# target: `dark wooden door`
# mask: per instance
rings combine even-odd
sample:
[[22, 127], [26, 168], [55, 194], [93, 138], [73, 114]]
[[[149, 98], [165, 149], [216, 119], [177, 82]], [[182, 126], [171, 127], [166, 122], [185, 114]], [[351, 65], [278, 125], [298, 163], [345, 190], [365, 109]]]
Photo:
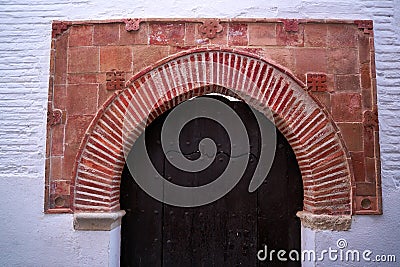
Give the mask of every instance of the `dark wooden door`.
[[[160, 202], [147, 195], [135, 182], [126, 166], [123, 171], [121, 185], [121, 208], [127, 212], [122, 220], [121, 253], [121, 266], [267, 266], [301, 266], [300, 262], [280, 262], [274, 253], [272, 261], [258, 261], [257, 252], [267, 244], [268, 251], [284, 249], [288, 254], [290, 250], [300, 251], [300, 222], [295, 213], [302, 209], [303, 192], [300, 172], [293, 152], [283, 135], [278, 132], [275, 158], [271, 169], [263, 184], [253, 193], [248, 193], [248, 186], [257, 165], [260, 152], [260, 135], [256, 119], [249, 107], [244, 102], [232, 101], [216, 97], [232, 107], [242, 119], [250, 136], [250, 157], [245, 173], [239, 183], [227, 194], [222, 198], [205, 206], [190, 208], [174, 207]], [[215, 160], [210, 167], [203, 171], [195, 173], [186, 173], [176, 168], [166, 160], [160, 142], [161, 127], [168, 113], [165, 113], [154, 121], [146, 131], [146, 146], [152, 162], [160, 174], [171, 182], [186, 186], [196, 186], [208, 183], [217, 178], [225, 169], [229, 161], [231, 146], [227, 132], [217, 123], [208, 119], [197, 119], [187, 124], [183, 129], [179, 140], [182, 153], [189, 159], [199, 158], [198, 142], [207, 136], [216, 142], [218, 150]]]

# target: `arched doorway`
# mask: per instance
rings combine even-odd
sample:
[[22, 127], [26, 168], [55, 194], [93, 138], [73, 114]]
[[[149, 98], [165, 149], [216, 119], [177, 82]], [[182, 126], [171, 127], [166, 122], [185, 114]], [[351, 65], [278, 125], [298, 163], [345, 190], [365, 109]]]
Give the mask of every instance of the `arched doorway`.
[[[260, 152], [260, 134], [256, 119], [248, 106], [243, 101], [230, 101], [225, 98], [212, 96], [227, 104], [237, 113], [244, 123], [249, 134], [250, 146], [250, 156], [245, 173], [238, 184], [223, 198], [204, 206], [192, 208], [174, 207], [160, 202], [147, 195], [135, 182], [126, 165], [123, 171], [121, 182], [121, 208], [127, 212], [122, 221], [121, 252], [121, 266], [261, 266], [266, 263], [272, 263], [276, 266], [300, 266], [300, 262], [279, 262], [277, 258], [263, 262], [257, 259], [257, 252], [266, 245], [271, 250], [300, 250], [300, 219], [296, 217], [296, 212], [303, 209], [303, 191], [301, 174], [293, 151], [284, 136], [278, 131], [275, 158], [271, 169], [263, 184], [253, 193], [248, 192], [248, 186], [257, 165]], [[199, 141], [207, 137], [213, 139], [219, 148], [214, 161], [207, 170], [197, 173], [185, 173], [170, 164], [162, 150], [160, 143], [160, 131], [169, 112], [165, 112], [151, 123], [146, 130], [146, 145], [152, 162], [160, 174], [171, 182], [187, 186], [194, 186], [212, 181], [224, 170], [229, 160], [231, 144], [223, 128], [215, 122], [207, 119], [196, 119], [183, 128], [179, 140], [182, 153], [189, 159], [195, 159], [199, 156], [198, 147]], [[135, 153], [135, 144], [130, 152]]]
[[[299, 215], [304, 225], [321, 229], [333, 229], [340, 230], [349, 229], [351, 222], [351, 185], [352, 177], [349, 167], [348, 153], [335, 123], [323, 107], [311, 97], [305, 89], [305, 85], [286, 70], [270, 63], [260, 57], [243, 51], [227, 48], [199, 48], [174, 55], [134, 75], [126, 84], [127, 88], [114, 94], [97, 113], [86, 133], [76, 158], [71, 189], [74, 193], [71, 202], [74, 208], [76, 222], [85, 218], [87, 213], [95, 213], [101, 217], [106, 213], [113, 218], [121, 219], [120, 202], [120, 179], [125, 162], [124, 155], [125, 150], [129, 151], [138, 136], [142, 133], [146, 121], [155, 117], [185, 100], [208, 93], [234, 94], [245, 100], [252, 107], [262, 112], [268, 109], [273, 113], [276, 126], [285, 137], [293, 149], [302, 175], [304, 193], [303, 210]], [[134, 134], [127, 143], [122, 142], [125, 124], [129, 125]]]

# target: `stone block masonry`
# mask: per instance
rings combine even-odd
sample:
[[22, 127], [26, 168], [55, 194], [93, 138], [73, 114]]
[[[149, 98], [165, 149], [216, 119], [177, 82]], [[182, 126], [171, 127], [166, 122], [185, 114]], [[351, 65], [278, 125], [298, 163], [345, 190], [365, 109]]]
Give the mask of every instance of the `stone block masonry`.
[[[122, 124], [129, 101], [134, 101], [138, 105], [133, 112], [137, 122], [143, 121], [149, 114], [156, 116], [172, 105], [165, 106], [171, 101], [175, 105], [187, 97], [226, 89], [236, 95], [242, 94], [257, 103], [255, 107], [268, 107], [275, 113], [278, 127], [292, 145], [302, 172], [304, 190], [304, 211], [319, 214], [335, 215], [356, 214], [381, 214], [380, 164], [375, 77], [372, 21], [338, 21], [291, 19], [177, 19], [125, 19], [102, 21], [57, 21], [53, 23], [53, 43], [49, 97], [49, 109], [58, 109], [66, 114], [67, 121], [58, 125], [48, 125], [48, 159], [46, 212], [107, 211], [119, 211], [119, 181], [124, 162], [121, 140]], [[67, 187], [71, 190], [51, 190], [55, 185]], [[63, 171], [52, 172], [54, 161]], [[128, 31], [130, 21], [135, 21], [138, 26]], [[162, 77], [163, 82], [154, 79], [155, 75]], [[136, 130], [139, 134], [142, 130], [138, 123]], [[164, 90], [166, 95], [157, 95]], [[70, 192], [64, 195], [56, 192]], [[225, 72], [218, 68], [228, 68]], [[123, 82], [128, 80], [124, 89]]]

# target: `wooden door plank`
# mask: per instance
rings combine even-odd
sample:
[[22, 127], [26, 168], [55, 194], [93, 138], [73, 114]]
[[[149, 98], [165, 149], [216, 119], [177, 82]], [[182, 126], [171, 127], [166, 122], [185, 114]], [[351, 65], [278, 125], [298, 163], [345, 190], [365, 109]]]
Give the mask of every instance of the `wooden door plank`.
[[[288, 250], [297, 250], [301, 256], [301, 221], [296, 215], [297, 212], [302, 210], [303, 206], [303, 192], [302, 179], [300, 171], [295, 155], [290, 146], [286, 146], [286, 157], [288, 165], [287, 169], [288, 183], [288, 196], [287, 200], [288, 206]], [[288, 262], [288, 266], [294, 267], [296, 266], [300, 266], [300, 262]]]
[[[169, 205], [165, 205], [164, 228], [164, 253], [163, 266], [217, 266], [223, 263], [223, 258], [224, 246], [222, 238], [226, 213], [220, 213], [215, 202], [210, 205], [191, 208], [174, 207]], [[198, 186], [206, 184], [210, 182], [219, 176], [225, 168], [227, 163], [227, 155], [225, 154], [230, 148], [226, 143], [227, 136], [225, 131], [217, 124], [207, 119], [196, 119], [192, 125], [191, 129], [184, 128], [180, 137], [181, 146], [191, 146], [192, 151], [186, 149], [186, 156], [190, 159], [196, 159], [198, 156], [198, 144], [201, 139], [206, 138], [214, 139], [217, 144], [218, 153], [214, 161], [209, 167], [202, 171], [194, 173], [184, 172], [176, 168], [166, 161], [165, 166], [165, 175], [171, 182], [185, 186]], [[195, 135], [201, 138], [191, 138]]]
[[[134, 180], [131, 175], [126, 164], [121, 179], [121, 197], [120, 195], [121, 209], [126, 210], [126, 215], [122, 218], [121, 241], [121, 266], [161, 266], [162, 238], [162, 203], [154, 199], [141, 189]], [[164, 167], [164, 156], [159, 145], [160, 136], [158, 132], [153, 129], [160, 127], [161, 119], [149, 126], [146, 132], [146, 147], [152, 162], [159, 173], [163, 173]], [[132, 150], [133, 154], [135, 150], [135, 144]], [[152, 174], [149, 172], [149, 178]]]
[[[275, 158], [272, 167], [266, 179], [258, 191], [258, 203], [259, 207], [258, 220], [259, 239], [258, 244], [259, 249], [263, 249], [266, 244], [268, 251], [276, 250], [271, 261], [269, 255], [264, 262], [260, 261], [259, 266], [295, 266], [301, 266], [301, 262], [279, 261], [277, 257], [276, 252], [282, 249], [289, 253], [292, 248], [298, 248], [290, 246], [290, 240], [297, 240], [296, 242], [300, 243], [300, 236], [295, 232], [291, 232], [294, 230], [300, 231], [300, 225], [292, 223], [296, 213], [290, 207], [293, 205], [298, 205], [298, 191], [291, 188], [300, 178], [300, 187], [301, 185], [301, 176], [297, 165], [297, 161], [293, 161], [293, 157], [287, 158], [293, 154], [293, 152], [282, 134], [278, 131]], [[290, 176], [288, 173], [288, 169], [292, 169]], [[289, 176], [293, 180], [289, 183]], [[297, 227], [295, 230], [291, 227]], [[292, 204], [293, 201], [297, 204]]]

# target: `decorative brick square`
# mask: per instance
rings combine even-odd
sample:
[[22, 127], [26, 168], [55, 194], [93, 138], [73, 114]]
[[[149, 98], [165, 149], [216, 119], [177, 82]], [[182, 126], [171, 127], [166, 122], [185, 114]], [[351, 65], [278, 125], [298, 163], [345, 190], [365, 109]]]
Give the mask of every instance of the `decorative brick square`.
[[208, 19], [210, 20], [205, 20], [199, 28], [198, 28], [200, 33], [205, 37], [209, 39], [212, 39], [216, 37], [217, 33], [219, 33], [223, 31], [223, 28], [219, 20], [215, 19]]
[[107, 81], [106, 85], [106, 89], [109, 90], [120, 90], [124, 88], [125, 81], [124, 74], [122, 71], [118, 71], [115, 70], [108, 72], [106, 74], [106, 81]]
[[323, 91], [328, 91], [327, 82], [327, 78], [326, 74], [312, 74], [308, 73], [306, 77], [307, 77], [307, 84], [308, 90], [316, 92], [316, 91], [325, 92]]

